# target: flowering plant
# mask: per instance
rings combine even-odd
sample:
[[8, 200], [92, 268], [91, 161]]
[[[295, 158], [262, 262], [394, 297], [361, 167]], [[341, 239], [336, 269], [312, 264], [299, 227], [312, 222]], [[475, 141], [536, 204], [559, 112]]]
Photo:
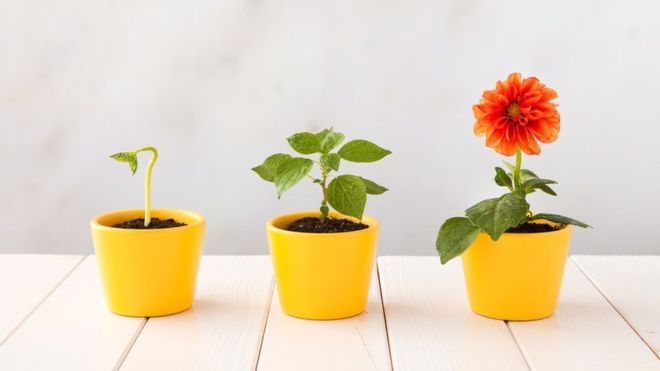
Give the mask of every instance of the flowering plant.
[[538, 155], [541, 150], [538, 142], [551, 143], [557, 139], [560, 128], [560, 119], [556, 104], [551, 101], [557, 97], [557, 92], [543, 84], [535, 77], [529, 77], [522, 80], [520, 73], [513, 73], [504, 81], [498, 81], [494, 90], [485, 91], [479, 103], [473, 106], [473, 112], [476, 119], [474, 130], [476, 135], [486, 137], [485, 145], [505, 156], [516, 156], [515, 164], [504, 162], [507, 170], [495, 166], [495, 184], [506, 188], [510, 191], [500, 197], [484, 200], [467, 209], [464, 217], [456, 217], [446, 220], [439, 230], [436, 242], [436, 248], [443, 264], [460, 255], [469, 247], [481, 231], [485, 232], [496, 242], [504, 232], [519, 232], [529, 230], [529, 223], [536, 224], [543, 220], [560, 224], [559, 229], [569, 224], [585, 228], [590, 226], [577, 220], [560, 215], [543, 213], [533, 214], [526, 199], [527, 195], [538, 190], [556, 196], [555, 191], [550, 187], [555, 181], [539, 177], [533, 171], [521, 168], [522, 152], [531, 155]]

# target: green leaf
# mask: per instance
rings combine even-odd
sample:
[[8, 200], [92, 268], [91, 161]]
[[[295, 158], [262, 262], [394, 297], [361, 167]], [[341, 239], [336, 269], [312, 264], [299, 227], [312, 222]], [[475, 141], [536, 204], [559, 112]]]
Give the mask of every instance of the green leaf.
[[320, 156], [320, 162], [324, 167], [329, 168], [338, 172], [341, 159], [339, 155], [335, 153], [331, 153], [329, 154], [324, 154]]
[[495, 167], [496, 175], [494, 179], [497, 185], [506, 187], [510, 190], [513, 190], [513, 185], [512, 180], [503, 169], [499, 167]]
[[279, 199], [284, 192], [299, 182], [302, 178], [306, 176], [312, 168], [313, 164], [311, 160], [304, 158], [291, 158], [284, 161], [277, 169], [274, 179]]
[[366, 187], [366, 190], [367, 194], [375, 195], [379, 195], [387, 191], [388, 191], [388, 189], [372, 181], [365, 178], [362, 178], [363, 181]]
[[287, 154], [278, 153], [280, 154], [275, 154], [267, 158], [262, 165], [257, 166], [251, 169], [254, 171], [263, 179], [269, 182], [274, 182], [276, 172], [278, 168], [282, 163], [291, 158], [291, 156]]
[[480, 232], [480, 228], [472, 224], [468, 218], [460, 217], [455, 217], [449, 219], [444, 222], [439, 231], [436, 242], [436, 248], [441, 260], [442, 265], [446, 263], [450, 260], [460, 255], [468, 248], [469, 248]]
[[557, 182], [552, 180], [546, 179], [541, 179], [536, 177], [525, 180], [523, 184], [523, 188], [526, 193], [532, 193], [535, 189], [539, 189], [546, 193], [556, 196], [557, 195], [552, 188], [549, 187], [548, 184], [557, 184]]
[[343, 133], [335, 132], [333, 128], [325, 129], [319, 133], [315, 134], [320, 144], [320, 152], [326, 154], [328, 153], [343, 141], [345, 137]]
[[365, 208], [367, 195], [365, 183], [360, 177], [352, 175], [342, 175], [333, 179], [328, 186], [327, 191], [328, 201], [332, 207], [342, 214], [355, 217], [361, 219]]
[[[538, 177], [535, 173], [530, 170], [526, 169], [521, 169], [520, 173], [521, 175], [521, 181], [524, 182], [527, 180], [534, 178], [538, 178]], [[515, 166], [507, 161], [503, 161], [504, 165], [506, 166], [509, 171], [509, 175], [512, 179], [513, 177], [512, 173], [513, 174], [515, 170]]]
[[584, 228], [591, 228], [591, 226], [578, 220], [563, 216], [555, 214], [536, 214], [529, 219], [532, 220], [545, 220], [561, 224], [569, 224], [577, 226]]
[[538, 178], [539, 178], [535, 173], [530, 170], [526, 169], [521, 169], [521, 180], [524, 182], [531, 179]]
[[517, 193], [508, 193], [498, 198], [489, 199], [480, 202], [466, 210], [466, 215], [472, 223], [488, 233], [494, 242], [509, 228], [519, 225], [525, 218], [529, 210], [529, 205], [521, 194]]
[[300, 132], [302, 133], [297, 133], [288, 138], [287, 139], [291, 147], [297, 152], [303, 154], [310, 154], [320, 152], [321, 148], [321, 145], [317, 136], [311, 133], [305, 132]]
[[377, 161], [390, 154], [392, 152], [383, 148], [382, 148], [375, 144], [365, 140], [354, 140], [345, 144], [338, 152], [338, 153], [343, 159], [354, 162], [372, 162]]
[[117, 161], [122, 162], [128, 163], [130, 169], [133, 176], [136, 173], [138, 165], [138, 161], [136, 152], [120, 152], [109, 156]]

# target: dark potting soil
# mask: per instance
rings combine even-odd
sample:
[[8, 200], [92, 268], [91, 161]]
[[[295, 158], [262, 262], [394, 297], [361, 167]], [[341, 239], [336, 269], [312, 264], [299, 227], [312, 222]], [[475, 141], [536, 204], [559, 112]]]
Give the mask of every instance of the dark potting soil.
[[556, 226], [544, 223], [526, 223], [506, 230], [506, 233], [535, 233], [550, 232], [559, 230], [564, 228], [566, 225], [560, 225]]
[[178, 227], [187, 225], [184, 223], [178, 222], [171, 218], [162, 220], [158, 218], [152, 218], [149, 225], [147, 226], [144, 225], [144, 218], [138, 218], [134, 219], [120, 223], [115, 224], [111, 227], [117, 228], [128, 229], [161, 229]]
[[297, 232], [316, 233], [334, 233], [355, 231], [368, 228], [368, 225], [361, 223], [357, 223], [347, 219], [339, 219], [327, 217], [323, 218], [317, 217], [304, 217], [293, 222], [284, 229]]

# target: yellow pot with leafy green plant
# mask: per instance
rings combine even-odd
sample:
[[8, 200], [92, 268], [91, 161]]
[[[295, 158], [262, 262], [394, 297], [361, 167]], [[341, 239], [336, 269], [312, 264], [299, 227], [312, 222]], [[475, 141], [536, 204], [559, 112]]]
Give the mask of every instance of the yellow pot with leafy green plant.
[[145, 151], [153, 154], [148, 166], [145, 179], [145, 208], [104, 213], [92, 219], [91, 224], [92, 236], [107, 304], [112, 312], [125, 316], [150, 317], [167, 315], [181, 312], [191, 307], [193, 302], [198, 268], [203, 245], [205, 229], [205, 219], [202, 215], [189, 211], [174, 209], [152, 209], [150, 193], [152, 169], [158, 156], [157, 150], [152, 147], [145, 147], [132, 152], [123, 152], [110, 156], [116, 160], [128, 163], [134, 175], [138, 165], [137, 154]]
[[496, 166], [494, 182], [510, 191], [500, 197], [484, 200], [467, 209], [464, 217], [449, 218], [441, 227], [435, 244], [443, 264], [461, 254], [469, 301], [473, 311], [487, 317], [506, 320], [533, 320], [548, 317], [554, 313], [557, 305], [573, 225], [585, 228], [590, 226], [577, 220], [556, 214], [533, 213], [526, 199], [528, 194], [539, 190], [556, 197], [555, 191], [549, 186], [557, 182], [539, 177], [529, 169], [522, 169], [522, 152], [532, 156], [541, 153], [538, 142], [551, 143], [559, 136], [560, 118], [553, 101], [557, 96], [556, 92], [533, 77], [522, 79], [520, 74], [514, 72], [504, 81], [497, 82], [496, 89], [485, 91], [479, 104], [472, 106], [475, 117], [474, 132], [486, 136], [486, 145], [504, 156], [516, 156], [515, 164], [505, 163], [507, 170]]
[[[252, 169], [263, 179], [275, 184], [278, 197], [305, 178], [319, 185], [322, 194], [320, 211], [305, 211], [276, 216], [267, 222], [267, 233], [280, 303], [285, 313], [298, 318], [326, 320], [350, 317], [363, 312], [366, 306], [377, 248], [379, 225], [376, 219], [363, 214], [368, 194], [377, 195], [384, 193], [387, 189], [370, 180], [354, 175], [334, 175], [343, 160], [353, 162], [372, 162], [380, 160], [392, 152], [365, 140], [355, 140], [347, 142], [336, 152], [331, 151], [344, 141], [344, 135], [330, 128], [317, 133], [301, 132], [288, 138], [289, 145], [297, 152], [304, 155], [318, 154], [318, 158], [313, 160], [305, 157], [295, 157], [281, 153], [270, 156], [260, 165]], [[318, 176], [310, 174], [316, 163], [319, 170]]]

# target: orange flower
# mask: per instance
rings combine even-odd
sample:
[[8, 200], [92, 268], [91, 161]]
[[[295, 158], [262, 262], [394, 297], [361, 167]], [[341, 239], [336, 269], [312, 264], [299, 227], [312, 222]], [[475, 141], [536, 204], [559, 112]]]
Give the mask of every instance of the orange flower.
[[484, 92], [479, 104], [473, 106], [473, 112], [477, 121], [474, 125], [474, 131], [476, 135], [481, 136], [485, 134], [487, 146], [506, 156], [512, 156], [519, 147], [528, 155], [539, 154], [541, 150], [537, 140], [543, 143], [550, 143], [557, 139], [560, 128], [560, 119], [556, 104], [549, 101], [557, 97], [557, 93], [552, 89], [547, 87], [534, 77], [530, 77], [521, 81], [521, 73], [511, 73], [506, 81], [498, 81], [494, 90], [488, 90]]

